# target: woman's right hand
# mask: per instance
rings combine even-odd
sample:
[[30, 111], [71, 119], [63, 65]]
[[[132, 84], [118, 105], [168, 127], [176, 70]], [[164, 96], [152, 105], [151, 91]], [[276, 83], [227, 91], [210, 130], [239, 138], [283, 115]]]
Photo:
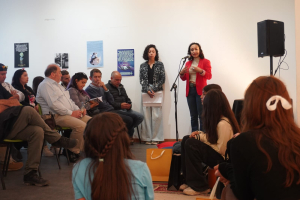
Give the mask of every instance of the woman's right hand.
[[194, 131], [194, 133], [193, 131], [189, 137], [191, 138], [195, 138], [195, 136], [199, 134], [199, 131]]
[[187, 67], [185, 67], [180, 71], [180, 75], [184, 75], [187, 71]]
[[155, 94], [152, 90], [152, 92], [149, 91], [147, 92], [151, 99], [152, 98], [153, 98]]

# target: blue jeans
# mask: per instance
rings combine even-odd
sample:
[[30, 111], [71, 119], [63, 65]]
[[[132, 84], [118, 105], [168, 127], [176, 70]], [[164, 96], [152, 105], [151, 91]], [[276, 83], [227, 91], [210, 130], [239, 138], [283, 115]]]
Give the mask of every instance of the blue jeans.
[[190, 87], [189, 89], [189, 93], [187, 97], [187, 100], [190, 112], [192, 132], [199, 130], [198, 120], [199, 118], [200, 124], [200, 130], [203, 130], [202, 122], [201, 118], [202, 112], [202, 106], [201, 99], [200, 95], [197, 94], [196, 87]]

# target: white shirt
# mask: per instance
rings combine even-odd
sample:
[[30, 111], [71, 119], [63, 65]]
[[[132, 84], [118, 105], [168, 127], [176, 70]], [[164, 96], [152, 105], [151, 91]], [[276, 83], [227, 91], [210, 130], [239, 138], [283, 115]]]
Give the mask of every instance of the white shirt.
[[20, 91], [14, 88], [13, 86], [6, 82], [5, 82], [1, 84], [3, 85], [2, 86], [10, 93], [14, 90], [16, 91], [19, 97], [19, 102], [20, 102], [24, 101], [25, 97], [25, 95]]
[[69, 91], [66, 91], [65, 88], [55, 81], [47, 77], [40, 83], [40, 84], [38, 88], [36, 100], [40, 105], [42, 109], [42, 113], [47, 115], [50, 111], [54, 114], [65, 115], [71, 115], [73, 111], [78, 110], [79, 110], [79, 108], [70, 98]]

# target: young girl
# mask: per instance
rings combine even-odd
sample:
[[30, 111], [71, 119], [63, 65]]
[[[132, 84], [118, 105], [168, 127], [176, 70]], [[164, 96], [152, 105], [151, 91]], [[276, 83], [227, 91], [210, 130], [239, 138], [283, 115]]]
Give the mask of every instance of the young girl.
[[202, 162], [212, 168], [216, 165], [224, 161], [227, 142], [231, 139], [234, 134], [239, 132], [239, 127], [226, 97], [222, 91], [213, 89], [207, 93], [203, 101], [203, 111], [202, 116], [205, 133], [201, 131], [196, 131], [191, 134], [184, 137], [181, 145], [182, 169], [185, 180], [185, 184], [181, 185], [180, 189], [183, 190], [184, 194], [191, 195], [195, 195], [204, 194], [209, 192], [208, 183], [202, 171]]
[[150, 172], [146, 164], [137, 160], [133, 160], [133, 156], [130, 150], [130, 141], [128, 136], [126, 127], [120, 116], [114, 113], [105, 112], [94, 116], [88, 123], [86, 127], [84, 149], [86, 158], [85, 158], [75, 165], [73, 172], [73, 183], [75, 194], [75, 199], [85, 200], [112, 199], [128, 199], [147, 200], [154, 199], [154, 194]]

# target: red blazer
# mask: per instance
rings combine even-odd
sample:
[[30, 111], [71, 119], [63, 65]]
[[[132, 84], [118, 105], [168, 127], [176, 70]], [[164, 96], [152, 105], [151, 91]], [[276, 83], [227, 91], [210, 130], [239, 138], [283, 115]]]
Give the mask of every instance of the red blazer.
[[[207, 80], [209, 80], [212, 78], [210, 61], [206, 59], [200, 59], [198, 66], [200, 68], [204, 70], [205, 70], [205, 75], [203, 76], [200, 75], [200, 73], [196, 73], [196, 87], [197, 93], [198, 95], [202, 95], [203, 86], [204, 88], [207, 84]], [[186, 81], [186, 96], [188, 96], [189, 92], [189, 74], [188, 72], [181, 76], [179, 77], [184, 81]], [[193, 60], [186, 62], [187, 71], [191, 67], [192, 61]]]

